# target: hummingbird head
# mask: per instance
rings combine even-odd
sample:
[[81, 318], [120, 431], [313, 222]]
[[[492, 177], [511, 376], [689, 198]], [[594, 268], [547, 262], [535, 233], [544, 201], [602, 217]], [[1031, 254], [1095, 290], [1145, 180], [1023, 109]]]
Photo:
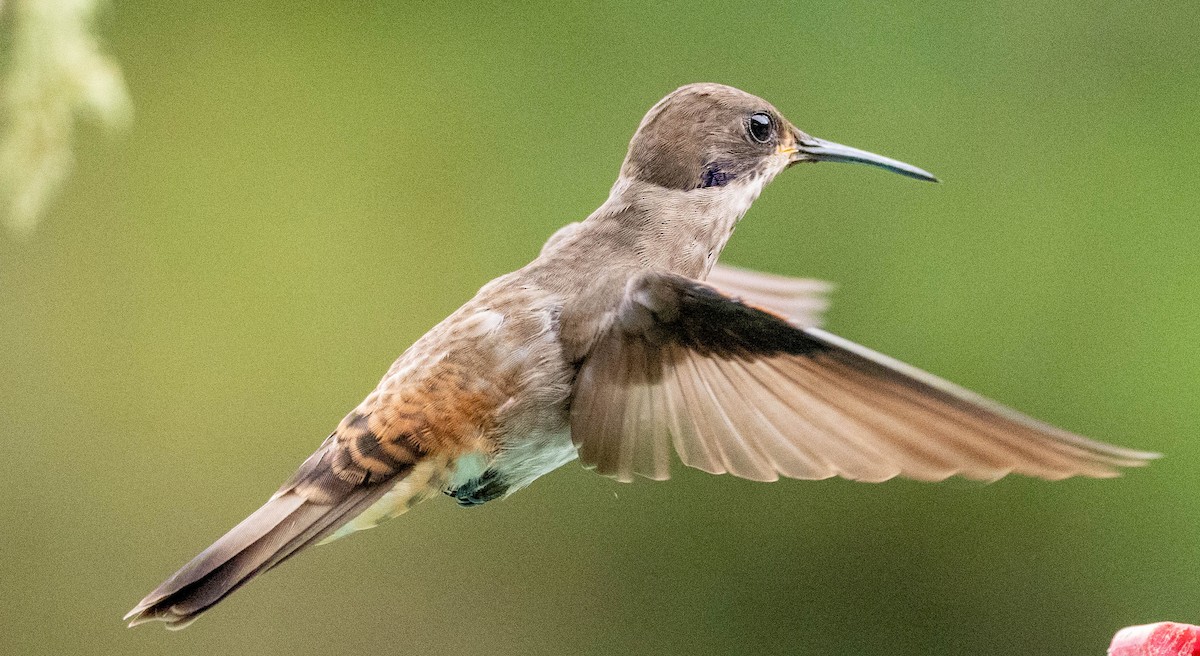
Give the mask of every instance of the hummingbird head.
[[621, 171], [622, 177], [678, 191], [719, 188], [729, 186], [753, 190], [753, 195], [783, 170], [797, 163], [827, 161], [864, 163], [923, 180], [936, 181], [935, 177], [922, 169], [882, 156], [809, 136], [794, 126], [771, 104], [753, 95], [732, 87], [710, 83], [684, 85], [662, 99], [646, 114], [633, 138]]

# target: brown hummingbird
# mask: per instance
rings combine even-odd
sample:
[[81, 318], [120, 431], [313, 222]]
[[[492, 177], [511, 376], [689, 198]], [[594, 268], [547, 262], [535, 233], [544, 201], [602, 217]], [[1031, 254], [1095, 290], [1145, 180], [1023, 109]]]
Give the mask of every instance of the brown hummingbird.
[[674, 453], [687, 466], [754, 480], [843, 478], [875, 482], [899, 476], [930, 482], [957, 475], [986, 482], [1014, 473], [1048, 479], [1116, 476], [1118, 467], [1142, 465], [1157, 454], [1123, 449], [1060, 430], [815, 327], [825, 284], [715, 265], [734, 228], [767, 183], [795, 163], [862, 162], [922, 180], [937, 181], [921, 168], [807, 135], [759, 97], [719, 84], [692, 84], [676, 90], [652, 107], [640, 124], [608, 199], [592, 215], [557, 232], [530, 265], [494, 280], [402, 354], [375, 388], [265, 504], [151, 592], [126, 616], [131, 626], [158, 619], [181, 629], [240, 586], [307, 547], [374, 526], [443, 491], [467, 507], [508, 495], [572, 460], [621, 481], [668, 478]]

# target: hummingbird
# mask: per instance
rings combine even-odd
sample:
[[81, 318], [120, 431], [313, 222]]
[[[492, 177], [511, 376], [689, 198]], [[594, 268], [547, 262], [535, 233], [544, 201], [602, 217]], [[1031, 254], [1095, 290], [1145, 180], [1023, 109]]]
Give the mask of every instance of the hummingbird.
[[703, 471], [755, 480], [843, 478], [874, 483], [897, 477], [936, 482], [955, 475], [988, 482], [1012, 473], [1052, 480], [1075, 476], [1112, 477], [1123, 467], [1140, 466], [1158, 455], [1109, 445], [1049, 425], [817, 327], [828, 285], [730, 267], [716, 263], [735, 227], [768, 183], [794, 165], [821, 162], [863, 163], [921, 180], [937, 182], [935, 176], [910, 164], [807, 135], [760, 97], [728, 86], [703, 82], [680, 87], [655, 104], [640, 122], [607, 200], [587, 218], [558, 230], [529, 265], [495, 279], [403, 353], [368, 395], [267, 502], [147, 595], [126, 617], [131, 626], [156, 620], [181, 629], [247, 582], [308, 547], [375, 526], [442, 492], [467, 508], [505, 497], [573, 460], [619, 481], [668, 479], [674, 460]]

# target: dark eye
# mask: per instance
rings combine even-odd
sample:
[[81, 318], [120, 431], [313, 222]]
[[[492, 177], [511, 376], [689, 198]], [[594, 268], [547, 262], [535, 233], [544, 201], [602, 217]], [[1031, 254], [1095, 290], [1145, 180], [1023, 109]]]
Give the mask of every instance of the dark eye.
[[751, 115], [748, 120], [748, 130], [752, 138], [759, 143], [765, 143], [769, 142], [771, 138], [772, 118], [766, 113], [759, 112]]

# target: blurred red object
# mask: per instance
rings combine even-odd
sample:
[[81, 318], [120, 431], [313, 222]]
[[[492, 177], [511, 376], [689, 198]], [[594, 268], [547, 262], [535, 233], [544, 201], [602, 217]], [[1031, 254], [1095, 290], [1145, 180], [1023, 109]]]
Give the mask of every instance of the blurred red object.
[[1108, 651], [1108, 656], [1200, 656], [1200, 626], [1170, 622], [1159, 623], [1127, 627], [1121, 630], [1114, 636]]

